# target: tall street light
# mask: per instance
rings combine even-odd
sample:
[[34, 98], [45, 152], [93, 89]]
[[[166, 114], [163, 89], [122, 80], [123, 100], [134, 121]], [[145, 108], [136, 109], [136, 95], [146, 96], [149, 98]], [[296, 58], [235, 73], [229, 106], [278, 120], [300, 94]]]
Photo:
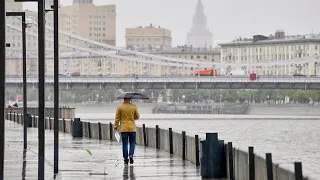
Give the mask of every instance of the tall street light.
[[6, 67], [5, 69], [6, 63], [6, 40], [5, 42], [6, 36], [6, 28], [5, 23], [6, 25], [6, 19], [5, 0], [1, 0], [0, 3], [0, 25], [1, 23], [0, 30], [0, 40], [1, 38], [0, 45], [0, 180], [4, 180], [4, 165], [5, 135], [5, 83]]
[[54, 7], [53, 5], [54, 13], [54, 174], [58, 173], [59, 169], [59, 118], [59, 0], [54, 0]]
[[38, 143], [39, 141], [38, 148], [38, 180], [44, 180], [44, 173], [45, 169], [44, 165], [45, 159], [45, 129], [44, 124], [45, 116], [45, 0], [13, 0], [16, 2], [38, 2], [38, 62], [39, 84], [38, 88], [39, 92], [39, 98], [38, 96], [39, 101], [38, 116], [39, 114], [38, 125]]
[[46, 12], [49, 11], [53, 11], [54, 13], [54, 174], [57, 174], [59, 170], [59, 11], [59, 0], [54, 0], [54, 3], [51, 10], [45, 10]]
[[27, 148], [27, 117], [28, 119], [27, 112], [27, 91], [26, 72], [26, 30], [27, 26], [26, 23], [25, 12], [6, 12], [6, 16], [21, 16], [22, 18], [22, 43], [23, 61], [23, 111], [24, 127], [23, 131], [24, 137], [24, 150], [28, 149]]

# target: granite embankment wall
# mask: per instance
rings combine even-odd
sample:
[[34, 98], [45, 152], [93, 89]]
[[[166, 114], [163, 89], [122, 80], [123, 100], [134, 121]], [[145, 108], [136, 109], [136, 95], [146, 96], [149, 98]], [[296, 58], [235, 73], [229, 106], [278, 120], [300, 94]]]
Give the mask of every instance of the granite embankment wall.
[[[297, 178], [297, 173], [299, 175], [301, 169], [297, 168], [297, 172], [291, 172], [270, 161], [258, 156], [254, 154], [252, 146], [248, 152], [232, 147], [232, 143], [230, 142], [224, 145], [224, 155], [222, 159], [224, 165], [226, 166], [221, 169], [228, 179], [245, 180], [251, 179], [250, 175], [255, 177], [258, 180], [268, 180], [268, 174], [272, 176], [274, 180], [308, 180], [308, 178]], [[162, 129], [157, 126], [155, 128], [143, 126], [141, 127], [137, 127], [136, 142], [139, 145], [163, 150], [173, 155], [179, 156], [183, 160], [187, 160], [193, 163], [200, 168], [201, 162], [206, 159], [201, 159], [201, 153], [200, 142], [201, 140], [198, 135], [193, 136], [187, 135], [185, 131], [181, 132], [176, 132], [172, 131], [172, 128], [166, 129]], [[59, 131], [65, 133], [78, 134], [74, 132], [81, 130], [81, 138], [93, 138], [101, 140], [108, 140], [115, 141], [112, 122], [108, 124], [84, 122], [77, 120], [77, 121], [70, 119], [59, 119]], [[6, 119], [14, 121], [20, 124], [23, 124], [23, 115], [15, 113], [6, 113]], [[54, 129], [54, 122], [53, 118], [47, 117], [45, 120], [45, 129]], [[38, 127], [38, 117], [33, 115], [29, 117], [30, 123], [30, 127]], [[81, 129], [73, 129], [77, 123]]]
[[250, 105], [247, 111], [248, 116], [249, 115], [279, 115], [298, 116], [320, 116], [320, 106], [309, 105], [297, 104], [252, 104], [254, 105]]

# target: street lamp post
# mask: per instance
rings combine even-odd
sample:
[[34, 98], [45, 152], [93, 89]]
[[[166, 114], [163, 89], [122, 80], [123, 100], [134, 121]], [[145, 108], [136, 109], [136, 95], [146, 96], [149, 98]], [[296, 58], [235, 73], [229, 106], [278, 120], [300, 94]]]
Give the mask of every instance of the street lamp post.
[[[45, 112], [45, 0], [13, 0], [16, 2], [38, 2], [38, 62], [39, 84], [38, 88], [39, 92], [39, 98], [38, 96], [39, 101], [38, 116], [39, 114], [38, 125], [38, 138], [39, 142], [38, 147], [38, 179], [40, 180], [44, 180], [44, 176], [45, 148], [45, 129], [44, 124], [45, 116], [44, 118]], [[2, 24], [6, 24], [1, 22], [0, 22]]]
[[0, 103], [0, 180], [4, 180], [4, 165], [5, 135], [5, 79], [6, 71], [5, 73], [6, 67], [5, 69], [6, 63], [6, 41], [5, 43], [6, 35], [6, 28], [5, 23], [6, 25], [6, 19], [5, 0], [1, 0], [0, 3], [0, 25], [1, 23], [0, 30], [0, 39], [2, 39], [0, 42], [0, 98], [1, 96]]
[[24, 137], [24, 150], [28, 149], [27, 148], [27, 108], [27, 91], [26, 72], [26, 29], [27, 27], [25, 17], [25, 12], [6, 12], [6, 16], [21, 16], [22, 18], [22, 43], [23, 61], [23, 111], [24, 127], [23, 131]]
[[[59, 11], [58, 13], [59, 7], [59, 2], [58, 0], [54, 0], [54, 3], [52, 7], [54, 14], [54, 174], [57, 174], [59, 170], [59, 119]], [[51, 10], [45, 10], [48, 11], [53, 11]]]

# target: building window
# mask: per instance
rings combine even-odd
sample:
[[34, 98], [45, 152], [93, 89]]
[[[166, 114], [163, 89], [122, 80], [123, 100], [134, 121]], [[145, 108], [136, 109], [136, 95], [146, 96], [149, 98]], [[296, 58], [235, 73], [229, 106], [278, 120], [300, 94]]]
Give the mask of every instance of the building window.
[[315, 45], [315, 50], [318, 50], [318, 45]]

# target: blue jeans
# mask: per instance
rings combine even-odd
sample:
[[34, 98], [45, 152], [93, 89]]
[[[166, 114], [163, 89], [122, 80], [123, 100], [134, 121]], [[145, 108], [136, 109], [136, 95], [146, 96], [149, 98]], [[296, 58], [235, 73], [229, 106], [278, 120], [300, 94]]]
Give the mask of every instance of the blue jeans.
[[[122, 141], [122, 145], [123, 157], [125, 162], [128, 162], [128, 156], [131, 157], [133, 157], [135, 148], [136, 140], [136, 132], [121, 132]], [[129, 156], [128, 153], [128, 140], [130, 144]]]

